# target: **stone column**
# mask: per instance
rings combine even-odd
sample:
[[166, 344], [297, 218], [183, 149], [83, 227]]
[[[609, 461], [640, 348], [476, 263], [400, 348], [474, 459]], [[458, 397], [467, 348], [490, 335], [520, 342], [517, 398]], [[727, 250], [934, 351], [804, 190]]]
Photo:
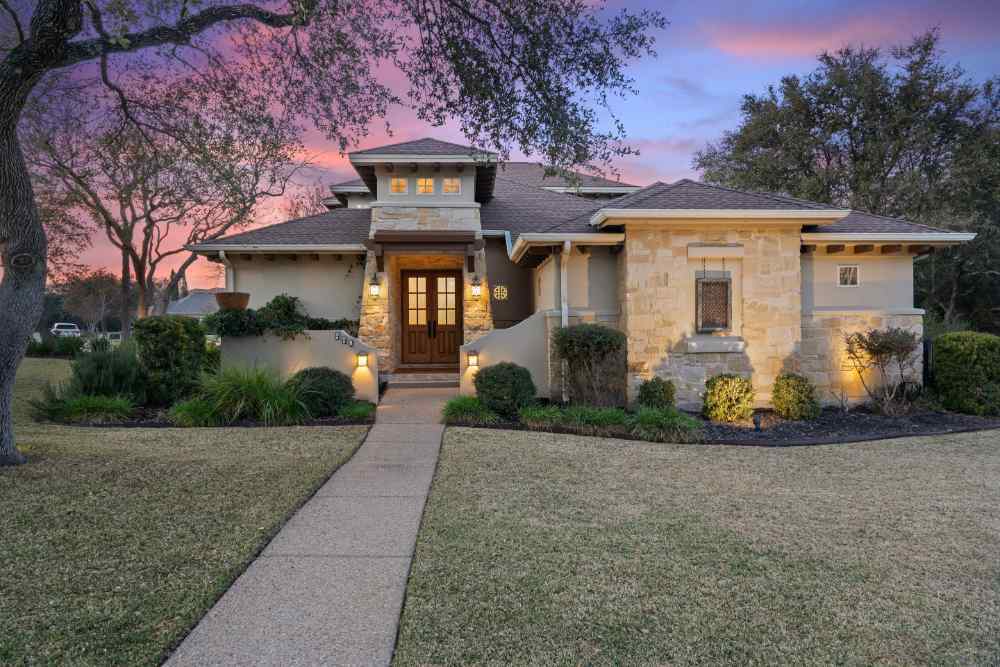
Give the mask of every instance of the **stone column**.
[[[463, 308], [463, 326], [464, 344], [471, 343], [494, 329], [493, 323], [490, 293], [491, 288], [486, 270], [485, 249], [475, 250], [475, 261], [476, 273], [469, 273], [467, 265], [463, 266], [464, 297]], [[480, 295], [476, 298], [472, 292], [473, 282], [477, 274], [480, 280]]]
[[[378, 273], [377, 268], [377, 258], [374, 252], [369, 251], [366, 258], [365, 277], [362, 289], [362, 300], [359, 330], [359, 337], [363, 342], [377, 350], [379, 361], [379, 368], [384, 371], [393, 370], [392, 355], [392, 328], [390, 324], [390, 283], [387, 273]], [[379, 296], [372, 296], [370, 288], [373, 278], [377, 279], [379, 286]]]

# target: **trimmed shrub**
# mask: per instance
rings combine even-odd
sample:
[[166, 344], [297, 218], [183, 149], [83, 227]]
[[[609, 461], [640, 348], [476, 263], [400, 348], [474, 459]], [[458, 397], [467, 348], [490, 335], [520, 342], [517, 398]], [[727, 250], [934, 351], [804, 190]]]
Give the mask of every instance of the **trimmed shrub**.
[[54, 355], [54, 343], [52, 338], [43, 338], [40, 342], [33, 339], [29, 339], [25, 355], [28, 357], [49, 357]]
[[713, 421], [724, 422], [735, 422], [749, 420], [753, 413], [754, 392], [750, 380], [734, 374], [720, 374], [709, 379], [706, 384], [703, 407], [703, 413], [705, 417]]
[[203, 322], [208, 332], [222, 337], [234, 337], [257, 336], [262, 335], [264, 329], [258, 320], [256, 311], [249, 309], [239, 310], [227, 309], [208, 315]]
[[976, 415], [1000, 415], [1000, 336], [976, 332], [958, 332], [941, 335], [934, 341], [934, 365], [933, 370], [934, 386], [944, 407], [951, 410]]
[[92, 396], [72, 394], [49, 385], [44, 388], [42, 398], [30, 401], [32, 417], [38, 421], [51, 421], [61, 423], [115, 423], [128, 419], [134, 411], [134, 406], [129, 398], [121, 396]]
[[197, 397], [174, 404], [169, 413], [170, 420], [176, 425], [182, 427], [207, 427], [216, 426], [220, 423], [213, 404], [204, 398]]
[[442, 412], [444, 424], [492, 424], [500, 421], [499, 415], [485, 407], [477, 397], [467, 396], [458, 396], [449, 400], [445, 405]]
[[655, 408], [666, 408], [675, 406], [675, 387], [672, 381], [663, 379], [658, 377], [654, 377], [641, 383], [638, 390], [637, 403], [639, 406]]
[[643, 407], [628, 417], [627, 426], [631, 435], [639, 439], [657, 442], [670, 442], [683, 443], [698, 442], [702, 436], [702, 426], [698, 420], [671, 407], [665, 408], [658, 408]]
[[274, 373], [259, 368], [247, 369], [232, 367], [221, 370], [218, 374], [204, 376], [199, 397], [208, 402], [219, 423], [228, 425], [245, 420], [260, 422], [267, 426], [300, 424], [310, 418], [310, 413], [297, 388], [290, 383], [283, 383]]
[[782, 373], [776, 379], [772, 394], [772, 402], [775, 412], [782, 418], [792, 420], [812, 420], [819, 416], [821, 409], [813, 384], [806, 377], [793, 373]]
[[478, 398], [486, 408], [508, 419], [513, 419], [522, 408], [530, 404], [535, 398], [536, 389], [528, 369], [507, 361], [481, 368], [475, 378], [474, 382]]
[[75, 395], [98, 396], [127, 396], [135, 405], [146, 405], [148, 381], [146, 374], [132, 348], [123, 346], [116, 350], [96, 351], [78, 356], [72, 363], [68, 392]]
[[846, 334], [844, 338], [846, 355], [876, 409], [887, 416], [905, 413], [911, 407], [902, 391], [908, 383], [915, 382], [914, 371], [920, 339], [918, 335], [906, 329], [891, 327], [882, 330], [874, 329]]
[[109, 352], [112, 348], [111, 343], [107, 338], [99, 337], [90, 340], [89, 347], [89, 352]]
[[376, 409], [375, 404], [367, 401], [353, 401], [339, 408], [337, 416], [344, 419], [364, 422], [373, 420]]
[[623, 332], [599, 324], [585, 323], [557, 329], [552, 337], [556, 355], [567, 362], [570, 399], [577, 403], [602, 406], [616, 406], [625, 404], [625, 353], [627, 338]]
[[206, 345], [203, 327], [193, 319], [175, 316], [154, 316], [135, 321], [133, 332], [138, 349], [138, 359], [148, 378], [147, 400], [152, 405], [169, 405], [189, 396], [197, 390], [199, 377], [204, 367]]
[[302, 309], [300, 298], [285, 294], [279, 294], [257, 311], [257, 320], [263, 328], [285, 340], [293, 339], [304, 332], [308, 319]]
[[59, 357], [74, 357], [84, 350], [85, 340], [81, 337], [53, 337], [54, 346], [53, 355]]
[[351, 379], [343, 373], [327, 367], [314, 367], [301, 370], [292, 377], [289, 383], [299, 394], [301, 399], [306, 405], [312, 417], [317, 418], [329, 417], [337, 414], [340, 409], [353, 400], [355, 392]]

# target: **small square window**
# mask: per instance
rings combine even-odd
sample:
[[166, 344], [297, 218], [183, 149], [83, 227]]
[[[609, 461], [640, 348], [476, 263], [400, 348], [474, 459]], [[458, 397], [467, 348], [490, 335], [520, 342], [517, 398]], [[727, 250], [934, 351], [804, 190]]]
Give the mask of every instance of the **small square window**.
[[434, 194], [434, 178], [417, 178], [417, 194]]
[[442, 191], [445, 194], [461, 194], [461, 180], [458, 178], [443, 178]]
[[406, 194], [408, 189], [407, 179], [402, 177], [392, 177], [390, 183], [390, 191], [394, 194]]
[[696, 282], [697, 298], [697, 332], [702, 333], [728, 331], [731, 326], [731, 281], [727, 278], [698, 278]]
[[840, 265], [838, 268], [838, 286], [845, 287], [855, 287], [859, 286], [859, 265]]

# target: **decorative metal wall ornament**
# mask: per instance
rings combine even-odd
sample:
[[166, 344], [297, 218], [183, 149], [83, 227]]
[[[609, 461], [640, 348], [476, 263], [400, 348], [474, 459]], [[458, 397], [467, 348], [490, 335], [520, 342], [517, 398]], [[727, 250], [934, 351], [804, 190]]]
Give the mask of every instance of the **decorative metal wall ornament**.
[[506, 285], [502, 284], [496, 284], [492, 290], [492, 294], [493, 298], [497, 301], [504, 301], [508, 300], [509, 296], [509, 291]]

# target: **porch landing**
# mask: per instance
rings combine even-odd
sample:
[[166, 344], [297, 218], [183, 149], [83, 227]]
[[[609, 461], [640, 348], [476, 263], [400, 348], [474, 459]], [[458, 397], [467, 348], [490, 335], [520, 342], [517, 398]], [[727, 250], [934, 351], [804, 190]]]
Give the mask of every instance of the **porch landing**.
[[388, 375], [388, 389], [425, 388], [458, 388], [460, 377], [458, 371], [454, 372], [396, 372]]

